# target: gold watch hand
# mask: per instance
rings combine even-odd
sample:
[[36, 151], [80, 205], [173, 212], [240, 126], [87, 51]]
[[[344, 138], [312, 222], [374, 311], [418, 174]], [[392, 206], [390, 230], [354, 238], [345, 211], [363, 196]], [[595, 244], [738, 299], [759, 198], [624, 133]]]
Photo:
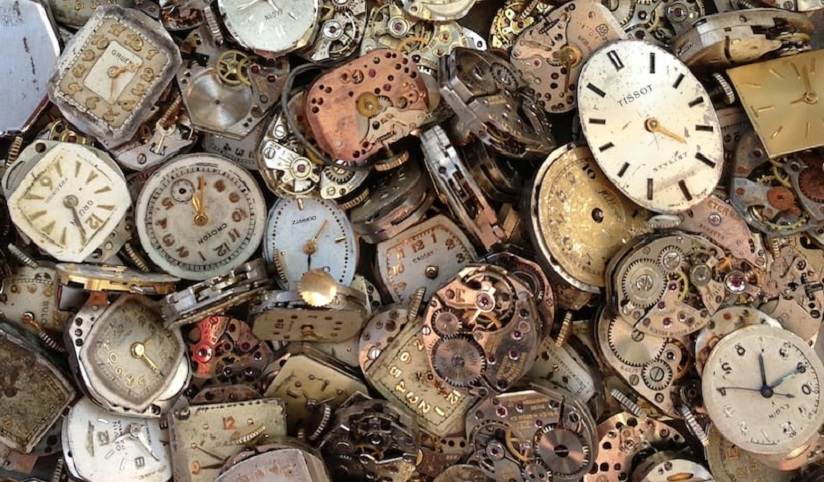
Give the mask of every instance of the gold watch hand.
[[139, 342], [136, 342], [132, 344], [130, 351], [132, 356], [138, 359], [143, 359], [149, 366], [153, 372], [162, 374], [158, 367], [146, 354], [145, 349], [145, 345]]
[[686, 143], [686, 139], [683, 137], [667, 129], [661, 125], [659, 121], [655, 118], [648, 118], [645, 123], [645, 127], [649, 132], [654, 133], [660, 133], [673, 139], [681, 143]]
[[321, 226], [315, 234], [310, 241], [311, 243], [315, 243], [317, 239], [323, 231], [327, 225], [328, 224], [328, 220], [324, 220], [324, 221]]
[[310, 263], [311, 261], [311, 255], [315, 253], [317, 249], [317, 239], [323, 231], [328, 224], [328, 220], [324, 220], [322, 225], [312, 238], [305, 243], [303, 248], [304, 254], [310, 255]]
[[208, 217], [205, 211], [204, 195], [205, 193], [205, 178], [201, 175], [198, 179], [198, 186], [197, 195], [193, 196], [192, 199], [193, 206], [196, 212], [194, 221], [197, 226], [203, 226], [208, 223]]
[[802, 81], [804, 85], [805, 91], [808, 94], [813, 93], [813, 90], [810, 79], [807, 65], [804, 64], [801, 70], [801, 75]]

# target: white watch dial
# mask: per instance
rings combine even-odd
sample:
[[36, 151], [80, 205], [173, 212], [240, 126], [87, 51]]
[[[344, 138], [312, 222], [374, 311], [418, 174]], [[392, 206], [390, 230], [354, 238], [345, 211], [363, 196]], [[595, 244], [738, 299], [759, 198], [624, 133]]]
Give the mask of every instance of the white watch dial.
[[28, 154], [29, 149], [44, 153], [24, 176], [7, 201], [13, 223], [36, 244], [58, 260], [69, 262], [82, 262], [100, 246], [123, 218], [131, 205], [125, 178], [113, 161], [103, 161], [104, 152], [79, 144], [38, 141], [24, 151], [21, 156]]
[[812, 349], [799, 337], [784, 329], [760, 325], [740, 329], [724, 337], [714, 348], [706, 363], [703, 373], [702, 392], [708, 413], [714, 425], [725, 438], [743, 450], [760, 455], [778, 455], [785, 454], [809, 442], [824, 422], [821, 388], [824, 365]]
[[166, 482], [171, 478], [172, 474], [169, 438], [164, 422], [159, 419], [138, 418], [113, 414], [96, 405], [89, 398], [83, 397], [72, 407], [63, 423], [62, 443], [67, 466], [74, 477], [90, 482], [103, 482], [111, 480], [116, 472], [118, 480], [139, 480], [143, 482]]
[[264, 54], [282, 55], [306, 46], [313, 37], [317, 26], [319, 7], [319, 0], [219, 0], [219, 6], [228, 30], [237, 42], [248, 49]]
[[723, 158], [723, 143], [718, 119], [709, 96], [704, 88], [686, 66], [670, 53], [659, 47], [640, 41], [625, 40], [609, 44], [594, 53], [583, 67], [578, 84], [578, 99], [583, 132], [598, 164], [610, 180], [633, 201], [650, 210], [665, 213], [684, 211], [706, 199], [712, 192], [721, 177]]
[[358, 243], [353, 229], [345, 213], [332, 201], [307, 198], [303, 199], [281, 198], [274, 204], [268, 215], [264, 247], [264, 255], [267, 261], [275, 266], [279, 283], [285, 288], [296, 289], [297, 283], [308, 270], [323, 269], [340, 283], [349, 286], [353, 281], [358, 259]]
[[143, 187], [137, 202], [136, 217], [139, 237], [151, 260], [169, 274], [188, 280], [202, 280], [222, 274], [237, 267], [249, 259], [257, 249], [263, 236], [264, 225], [261, 218], [265, 203], [257, 183], [249, 173], [222, 157], [210, 154], [192, 154], [179, 157], [167, 163], [153, 174]]

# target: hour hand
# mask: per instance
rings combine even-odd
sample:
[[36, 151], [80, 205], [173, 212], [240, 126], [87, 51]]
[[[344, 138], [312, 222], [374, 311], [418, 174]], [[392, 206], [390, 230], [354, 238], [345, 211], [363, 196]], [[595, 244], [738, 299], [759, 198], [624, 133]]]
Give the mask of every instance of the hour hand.
[[667, 129], [655, 118], [650, 118], [645, 121], [645, 127], [649, 132], [654, 133], [660, 133], [677, 141], [681, 143], [686, 143], [686, 139], [684, 137], [677, 134]]
[[765, 364], [764, 361], [763, 353], [759, 353], [758, 358], [761, 381], [761, 382], [762, 387], [767, 387]]

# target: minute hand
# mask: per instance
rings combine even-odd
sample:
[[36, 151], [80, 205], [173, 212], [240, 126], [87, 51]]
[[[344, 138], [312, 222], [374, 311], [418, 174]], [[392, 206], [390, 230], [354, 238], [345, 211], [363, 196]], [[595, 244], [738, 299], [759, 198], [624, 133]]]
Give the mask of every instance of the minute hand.
[[795, 377], [802, 372], [796, 368], [794, 371], [790, 372], [779, 378], [768, 386], [772, 389], [774, 389], [783, 383], [790, 380]]

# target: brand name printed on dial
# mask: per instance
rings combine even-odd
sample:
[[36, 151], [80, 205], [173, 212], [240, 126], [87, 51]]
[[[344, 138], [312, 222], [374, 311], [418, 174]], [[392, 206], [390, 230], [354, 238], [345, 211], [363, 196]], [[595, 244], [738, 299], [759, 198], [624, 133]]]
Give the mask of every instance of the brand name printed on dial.
[[225, 230], [228, 226], [225, 222], [218, 227], [213, 229], [198, 240], [198, 245], [201, 245], [212, 237]]
[[312, 216], [310, 217], [294, 220], [292, 221], [292, 225], [302, 224], [307, 222], [314, 221], [318, 218], [316, 216]]
[[625, 95], [620, 99], [618, 101], [618, 105], [623, 107], [639, 99], [639, 98], [652, 92], [652, 87], [650, 83], [648, 85]]

